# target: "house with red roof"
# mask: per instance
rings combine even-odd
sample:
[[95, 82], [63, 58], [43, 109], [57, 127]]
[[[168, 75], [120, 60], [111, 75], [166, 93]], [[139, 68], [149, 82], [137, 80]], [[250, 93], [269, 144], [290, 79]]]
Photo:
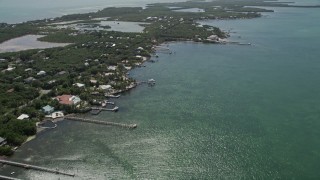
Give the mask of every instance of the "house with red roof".
[[60, 104], [69, 105], [75, 105], [81, 102], [81, 100], [78, 96], [70, 95], [63, 95], [59, 96], [55, 97], [57, 98], [54, 98], [58, 100]]

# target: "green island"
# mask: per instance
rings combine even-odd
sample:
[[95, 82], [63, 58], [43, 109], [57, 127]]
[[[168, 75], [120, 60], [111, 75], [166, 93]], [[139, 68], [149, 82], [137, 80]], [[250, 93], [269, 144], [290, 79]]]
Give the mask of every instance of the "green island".
[[[300, 7], [274, 1], [252, 0], [230, 0], [204, 1], [200, 0], [176, 3], [164, 3], [150, 4], [146, 8], [136, 7], [106, 8], [95, 13], [75, 14], [49, 19], [31, 21], [18, 24], [0, 23], [0, 43], [15, 38], [27, 35], [44, 35], [38, 40], [47, 42], [64, 43], [71, 43], [67, 46], [44, 49], [33, 49], [15, 52], [6, 52], [0, 53], [0, 141], [0, 155], [9, 156], [13, 154], [13, 149], [26, 141], [28, 137], [37, 134], [37, 124], [42, 122], [47, 115], [61, 117], [56, 111], [61, 112], [65, 115], [73, 113], [84, 113], [90, 111], [92, 106], [102, 105], [107, 97], [111, 97], [135, 87], [140, 83], [128, 76], [129, 69], [143, 66], [143, 62], [150, 61], [157, 57], [156, 53], [157, 47], [163, 43], [173, 41], [190, 41], [206, 43], [227, 43], [228, 32], [222, 32], [219, 28], [206, 25], [201, 25], [199, 21], [204, 20], [223, 19], [256, 18], [261, 16], [260, 12], [272, 12], [272, 10], [263, 9], [258, 7]], [[128, 22], [136, 22], [145, 28], [140, 32], [124, 32], [112, 30], [110, 25], [101, 23], [105, 21], [112, 21], [117, 24]]]

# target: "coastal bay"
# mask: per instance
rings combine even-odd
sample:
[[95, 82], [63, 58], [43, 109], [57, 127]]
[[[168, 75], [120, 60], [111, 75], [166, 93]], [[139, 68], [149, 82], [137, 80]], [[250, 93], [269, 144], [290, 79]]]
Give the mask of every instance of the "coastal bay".
[[25, 36], [20, 37], [1, 43], [0, 46], [0, 53], [9, 52], [15, 52], [32, 49], [41, 49], [57, 47], [61, 47], [66, 46], [71, 44], [65, 43], [56, 43], [42, 42], [37, 40], [37, 39], [45, 36], [41, 35], [27, 35]]
[[[98, 179], [141, 179], [145, 178], [164, 179], [170, 178], [185, 179], [193, 178], [212, 179], [228, 178], [233, 179], [278, 179], [288, 178], [309, 179], [318, 177], [318, 150], [320, 145], [317, 140], [319, 127], [318, 118], [319, 63], [318, 59], [320, 55], [316, 49], [319, 45], [319, 26], [315, 20], [319, 17], [318, 9], [304, 9], [278, 8], [276, 13], [256, 19], [244, 20], [211, 21], [206, 23], [220, 27], [227, 31], [232, 29], [231, 38], [246, 42], [251, 42], [252, 46], [202, 44], [198, 43], [171, 43], [167, 47], [176, 54], [160, 54], [155, 63], [145, 63], [147, 68], [130, 70], [131, 77], [141, 81], [150, 78], [156, 79], [157, 85], [151, 88], [141, 87], [132, 90], [116, 101], [121, 107], [120, 114], [103, 113], [95, 118], [102, 120], [111, 120], [125, 123], [135, 121], [140, 127], [134, 131], [116, 128], [110, 128], [66, 121], [59, 123], [59, 128], [44, 132], [36, 139], [21, 147], [12, 158], [13, 160], [31, 162], [39, 165], [62, 168], [77, 173], [79, 178], [86, 179], [94, 177]], [[9, 167], [0, 170], [1, 174], [9, 175], [12, 170], [16, 172], [15, 177], [26, 179], [58, 179], [55, 175], [30, 171], [25, 171]]]

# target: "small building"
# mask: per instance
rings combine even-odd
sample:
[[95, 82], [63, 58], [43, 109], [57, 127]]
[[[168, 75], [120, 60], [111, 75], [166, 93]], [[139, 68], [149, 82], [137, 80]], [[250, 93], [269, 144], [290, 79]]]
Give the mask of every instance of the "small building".
[[80, 83], [76, 83], [72, 85], [79, 87], [80, 88], [85, 87], [85, 84]]
[[15, 90], [16, 89], [12, 88], [6, 91], [7, 93], [11, 93], [15, 91]]
[[107, 90], [111, 89], [112, 86], [110, 85], [101, 85], [100, 84], [99, 89], [103, 90]]
[[60, 118], [64, 117], [64, 113], [61, 111], [56, 111], [58, 112], [54, 112], [51, 114], [51, 118], [56, 119], [56, 118]]
[[32, 71], [32, 68], [29, 68], [25, 69], [25, 73], [26, 72]]
[[31, 77], [27, 78], [23, 80], [27, 83], [30, 83], [36, 80], [35, 78]]
[[14, 70], [16, 68], [14, 67], [11, 67], [11, 66], [6, 69], [1, 72], [6, 72], [6, 71], [10, 72]]
[[40, 71], [36, 74], [39, 76], [43, 76], [46, 75], [46, 72], [44, 71]]
[[114, 75], [114, 73], [105, 73], [105, 76], [109, 76]]
[[46, 114], [50, 114], [54, 112], [54, 107], [50, 106], [51, 105], [47, 105], [43, 107], [42, 106], [42, 111]]
[[22, 114], [16, 119], [21, 120], [29, 119], [29, 115], [25, 114]]
[[60, 71], [60, 72], [56, 74], [58, 75], [63, 75], [67, 73], [66, 71]]
[[142, 56], [138, 55], [134, 56], [137, 58], [142, 59]]
[[110, 66], [106, 69], [114, 71], [117, 69], [117, 66]]
[[92, 79], [91, 78], [90, 83], [95, 84], [97, 84], [97, 80]]
[[207, 36], [207, 40], [214, 41], [219, 41], [219, 37], [216, 35], [212, 35], [208, 37]]
[[47, 82], [49, 84], [53, 84], [57, 81], [55, 80], [51, 80]]
[[6, 143], [6, 139], [2, 137], [0, 137], [0, 146], [7, 144]]
[[56, 96], [58, 97], [54, 98], [58, 100], [60, 104], [69, 105], [75, 105], [81, 102], [81, 100], [78, 96], [68, 95], [63, 95], [59, 96]]

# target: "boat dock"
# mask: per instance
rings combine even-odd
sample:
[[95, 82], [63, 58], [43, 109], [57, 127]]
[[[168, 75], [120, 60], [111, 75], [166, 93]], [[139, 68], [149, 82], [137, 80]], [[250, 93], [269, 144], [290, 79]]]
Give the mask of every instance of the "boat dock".
[[137, 124], [126, 124], [111, 122], [105, 121], [101, 121], [88, 119], [77, 117], [65, 116], [65, 119], [75, 121], [77, 121], [91, 123], [105, 125], [116, 126], [126, 128], [133, 129], [137, 128]]
[[105, 111], [111, 111], [115, 112], [118, 111], [119, 107], [115, 106], [115, 107], [111, 109], [107, 108], [99, 107], [93, 107], [90, 109], [94, 110]]
[[117, 112], [119, 108], [116, 106], [115, 107], [111, 109], [102, 107], [92, 107], [91, 110], [91, 114], [96, 115], [97, 115], [102, 111], [108, 111]]
[[116, 103], [112, 102], [107, 101], [106, 104], [107, 104], [116, 105], [114, 104]]
[[21, 167], [26, 169], [30, 169], [46, 172], [58, 174], [74, 177], [76, 175], [74, 174], [68, 173], [57, 170], [59, 169], [54, 170], [56, 169], [51, 169], [38, 166], [22, 163], [12, 161], [4, 160], [0, 159], [0, 163], [12, 166]]
[[119, 98], [121, 96], [119, 95], [115, 95], [109, 94], [105, 94], [105, 97], [110, 98]]

